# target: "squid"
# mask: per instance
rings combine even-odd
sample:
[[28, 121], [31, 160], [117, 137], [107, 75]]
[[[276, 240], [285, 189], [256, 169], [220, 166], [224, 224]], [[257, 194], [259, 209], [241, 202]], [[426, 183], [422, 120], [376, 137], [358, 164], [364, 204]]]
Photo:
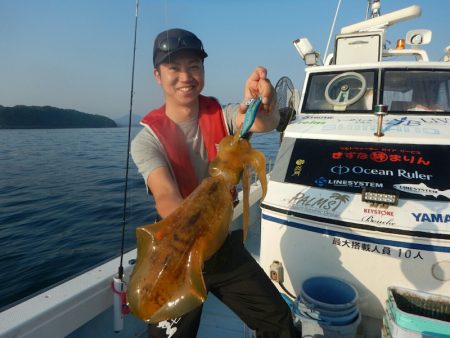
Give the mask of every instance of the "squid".
[[127, 287], [127, 295], [128, 305], [132, 313], [139, 318], [149, 323], [156, 323], [183, 315], [201, 305], [207, 299], [207, 292], [202, 272], [203, 265], [223, 244], [228, 234], [233, 214], [233, 203], [230, 190], [238, 184], [242, 177], [243, 197], [243, 236], [245, 241], [249, 219], [249, 204], [250, 172], [253, 167], [261, 183], [263, 200], [267, 191], [267, 185], [264, 154], [252, 148], [249, 142], [237, 134], [228, 136], [221, 140], [216, 158], [209, 165], [209, 175], [182, 203], [174, 212], [160, 222], [136, 228], [137, 246], [137, 259]]

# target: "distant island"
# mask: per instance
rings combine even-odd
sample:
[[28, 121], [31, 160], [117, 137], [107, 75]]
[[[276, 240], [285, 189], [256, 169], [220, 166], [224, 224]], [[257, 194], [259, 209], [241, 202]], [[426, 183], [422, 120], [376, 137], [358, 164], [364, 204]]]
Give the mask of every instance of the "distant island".
[[[115, 118], [114, 120], [116, 123], [118, 127], [128, 127], [130, 121], [129, 120], [129, 115], [124, 115], [121, 117]], [[134, 114], [132, 114], [131, 122], [131, 126], [140, 126], [140, 122], [142, 118], [142, 116]]]
[[42, 129], [65, 128], [106, 128], [117, 127], [116, 121], [104, 116], [85, 113], [75, 110], [58, 108], [50, 106], [29, 106], [19, 105], [11, 107], [0, 106], [0, 129]]

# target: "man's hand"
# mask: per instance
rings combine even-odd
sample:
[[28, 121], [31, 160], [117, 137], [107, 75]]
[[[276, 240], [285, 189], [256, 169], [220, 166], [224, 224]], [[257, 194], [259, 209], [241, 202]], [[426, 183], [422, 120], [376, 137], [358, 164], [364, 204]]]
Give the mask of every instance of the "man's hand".
[[240, 106], [241, 112], [244, 114], [247, 108], [246, 103], [249, 100], [258, 96], [262, 96], [262, 104], [259, 111], [263, 111], [270, 114], [275, 107], [276, 100], [275, 99], [275, 91], [270, 81], [267, 77], [267, 70], [263, 67], [260, 66], [255, 68], [255, 69], [248, 78], [245, 85], [244, 92], [244, 99]]
[[279, 119], [279, 114], [276, 110], [276, 94], [275, 90], [267, 76], [267, 69], [260, 66], [255, 68], [246, 81], [244, 91], [244, 99], [240, 106], [240, 110], [241, 114], [238, 114], [237, 121], [238, 126], [242, 125], [247, 107], [246, 103], [251, 99], [261, 96], [262, 98], [262, 102], [260, 106], [254, 123], [249, 132], [264, 132], [272, 130], [278, 125]]

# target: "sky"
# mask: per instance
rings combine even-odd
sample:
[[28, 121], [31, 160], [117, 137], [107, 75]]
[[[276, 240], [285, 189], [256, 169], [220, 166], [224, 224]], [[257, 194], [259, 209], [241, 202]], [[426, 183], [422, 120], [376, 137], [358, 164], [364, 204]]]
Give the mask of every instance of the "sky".
[[[130, 110], [130, 101], [136, 0], [0, 0], [0, 105], [7, 106], [23, 105], [52, 106], [107, 116], [114, 119], [127, 115]], [[209, 56], [205, 61], [206, 83], [203, 94], [217, 97], [223, 104], [242, 101], [244, 82], [253, 69], [260, 65], [267, 68], [269, 77], [274, 85], [281, 76], [289, 76], [297, 89], [301, 89], [304, 73], [304, 65], [291, 41], [305, 36], [323, 56], [339, 0], [270, 0], [222, 0], [139, 0], [139, 7], [133, 105], [133, 114], [142, 116], [163, 103], [162, 91], [153, 78], [152, 50], [154, 38], [161, 31], [171, 28], [183, 28], [194, 32], [202, 41]], [[387, 39], [394, 43], [399, 38], [404, 38], [407, 30], [425, 28], [433, 30], [432, 42], [427, 49], [431, 60], [438, 60], [443, 56], [445, 47], [450, 45], [448, 19], [450, 0], [382, 0], [381, 15], [416, 4], [422, 7], [421, 17], [397, 24], [388, 31]], [[342, 0], [333, 35], [343, 27], [366, 19], [367, 0]]]

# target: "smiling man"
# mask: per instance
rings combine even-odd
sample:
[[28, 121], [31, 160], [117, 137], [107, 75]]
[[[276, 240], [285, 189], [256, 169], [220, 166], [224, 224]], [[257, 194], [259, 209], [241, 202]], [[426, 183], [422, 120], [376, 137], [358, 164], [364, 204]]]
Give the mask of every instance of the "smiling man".
[[[267, 77], [267, 69], [257, 66], [245, 83], [243, 103], [223, 106], [214, 98], [201, 95], [204, 85], [204, 59], [208, 56], [197, 36], [188, 31], [180, 29], [170, 29], [159, 34], [155, 39], [153, 57], [155, 79], [164, 92], [164, 105], [148, 113], [141, 122], [144, 127], [133, 140], [131, 151], [133, 159], [144, 179], [149, 192], [153, 195], [158, 213], [162, 219], [171, 214], [208, 174], [208, 166], [217, 154], [217, 145], [224, 136], [234, 133], [244, 120], [247, 100], [258, 96], [262, 96], [262, 103], [250, 132], [263, 132], [273, 130], [279, 122], [279, 115], [275, 108], [276, 97], [273, 87]], [[265, 273], [242, 244], [242, 229], [230, 229], [231, 231], [222, 247], [205, 263], [203, 274], [207, 289], [230, 308], [251, 328], [256, 331], [257, 337], [295, 337], [295, 332], [289, 308]], [[201, 316], [202, 306], [186, 314], [186, 315], [149, 326], [149, 337], [196, 337]]]

